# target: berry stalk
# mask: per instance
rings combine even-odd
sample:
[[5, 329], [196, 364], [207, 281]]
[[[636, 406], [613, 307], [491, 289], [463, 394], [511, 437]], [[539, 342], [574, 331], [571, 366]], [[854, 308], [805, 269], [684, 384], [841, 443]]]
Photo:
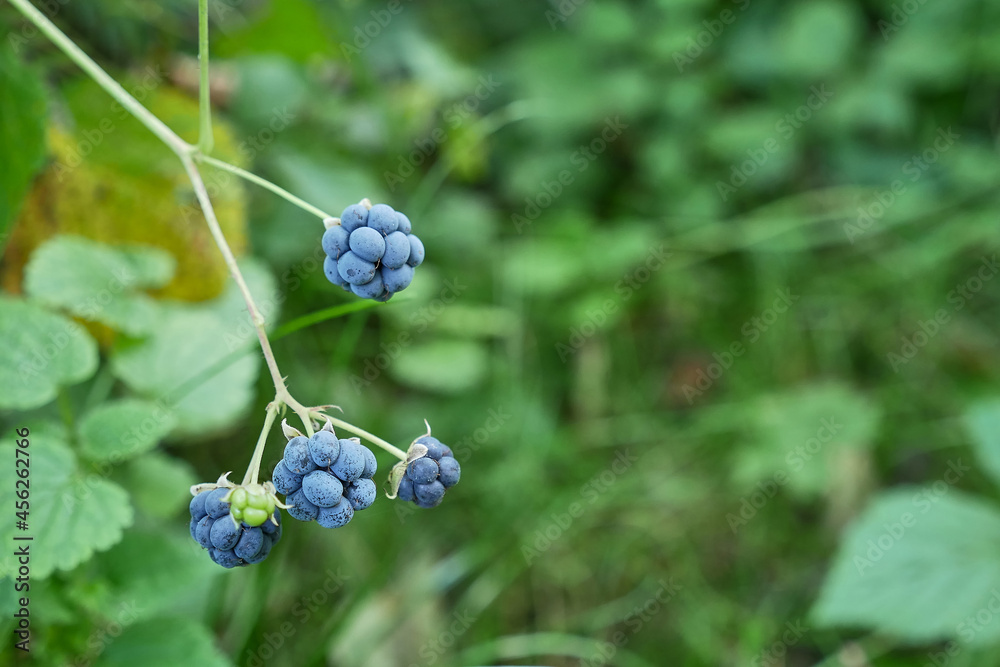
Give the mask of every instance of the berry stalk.
[[253, 454], [252, 458], [242, 481], [242, 485], [257, 484], [262, 457], [268, 435], [279, 411], [280, 407], [277, 403], [273, 402], [268, 405], [264, 424]]
[[310, 415], [322, 420], [328, 420], [335, 426], [343, 429], [367, 440], [393, 455], [401, 460], [405, 461], [407, 457], [406, 453], [388, 442], [350, 423], [331, 416], [321, 411], [310, 411]]
[[255, 174], [223, 161], [201, 154], [195, 154], [194, 158], [198, 161], [228, 172], [266, 189], [274, 193], [306, 211], [322, 218], [331, 218], [329, 214], [303, 200], [277, 185]]
[[33, 24], [58, 48], [119, 103], [179, 156], [189, 155], [195, 148], [183, 140], [164, 123], [130, 94], [53, 23], [27, 0], [10, 0], [10, 4], [23, 14]]
[[219, 224], [205, 186], [196, 165], [190, 156], [184, 155], [181, 160], [192, 184], [197, 198], [203, 210], [209, 230], [221, 252], [225, 262], [245, 301], [251, 321], [254, 325], [264, 358], [270, 372], [275, 389], [275, 403], [289, 406], [302, 418], [307, 431], [311, 436], [312, 430], [308, 411], [295, 400], [288, 391], [273, 354], [265, 328], [265, 320], [254, 300]]
[[200, 72], [199, 95], [199, 137], [198, 148], [200, 152], [207, 155], [211, 152], [214, 146], [214, 141], [211, 118], [209, 63], [208, 14], [208, 0], [198, 0], [199, 46], [199, 66]]
[[[219, 224], [195, 160], [223, 169], [264, 187], [322, 218], [331, 218], [328, 214], [296, 197], [269, 181], [224, 162], [206, 156], [198, 148], [186, 142], [130, 94], [51, 21], [27, 0], [9, 0], [12, 5], [69, 58], [179, 157], [190, 180], [212, 236], [222, 255], [225, 263], [244, 299], [275, 388], [275, 398], [272, 404], [277, 410], [286, 405], [298, 415], [310, 437], [313, 432], [310, 410], [293, 398], [288, 390], [275, 360], [266, 332], [264, 318], [254, 300]], [[202, 130], [199, 145], [207, 151], [211, 148], [211, 128], [208, 83], [207, 0], [199, 0], [199, 48], [201, 57], [200, 126]], [[401, 452], [390, 444], [344, 422], [337, 421], [346, 429], [364, 436], [399, 457]]]

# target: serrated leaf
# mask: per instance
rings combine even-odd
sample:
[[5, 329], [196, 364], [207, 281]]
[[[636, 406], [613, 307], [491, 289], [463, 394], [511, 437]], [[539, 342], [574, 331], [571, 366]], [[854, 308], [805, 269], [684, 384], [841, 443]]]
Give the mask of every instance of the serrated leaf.
[[188, 488], [198, 481], [190, 465], [183, 461], [158, 452], [150, 452], [134, 459], [126, 465], [123, 483], [130, 494], [137, 508], [144, 513], [154, 517], [167, 518], [174, 516], [181, 509], [187, 507], [191, 498]]
[[439, 341], [423, 344], [415, 344], [405, 349], [399, 357], [389, 367], [389, 371], [398, 381], [417, 388], [444, 393], [457, 393], [468, 390], [478, 385], [485, 377], [488, 365], [488, 354], [485, 345], [475, 341], [457, 340], [459, 341]]
[[170, 254], [156, 248], [134, 246], [121, 249], [80, 237], [58, 236], [44, 243], [33, 254], [25, 270], [25, 290], [30, 296], [47, 305], [65, 310], [75, 316], [102, 323], [131, 335], [142, 335], [155, 327], [157, 312], [156, 302], [141, 290], [167, 285], [173, 275], [175, 263]]
[[83, 417], [80, 424], [80, 451], [85, 457], [95, 460], [123, 461], [153, 449], [159, 441], [169, 433], [177, 423], [177, 416], [164, 404], [138, 399], [122, 399], [102, 404]]
[[179, 665], [197, 665], [201, 667], [226, 667], [232, 664], [215, 646], [213, 635], [204, 625], [183, 618], [170, 617], [152, 619], [131, 625], [117, 638], [110, 642], [95, 664], [99, 667], [175, 667]]
[[152, 617], [179, 602], [189, 601], [205, 590], [209, 580], [219, 573], [218, 567], [208, 558], [208, 554], [190, 538], [185, 524], [184, 530], [165, 530], [152, 527], [137, 527], [128, 531], [120, 543], [95, 558], [94, 562], [110, 588], [109, 596], [100, 603], [105, 608], [116, 608], [120, 606], [131, 606], [135, 609], [133, 621]]
[[26, 410], [46, 404], [56, 397], [59, 387], [77, 383], [89, 378], [96, 370], [98, 362], [96, 342], [85, 330], [73, 321], [24, 301], [0, 297], [0, 408]]
[[[13, 535], [31, 535], [34, 539], [30, 542], [32, 577], [43, 579], [57, 569], [69, 570], [90, 558], [95, 552], [109, 548], [121, 539], [124, 528], [132, 524], [133, 514], [127, 494], [116, 484], [95, 474], [84, 475], [77, 467], [74, 453], [60, 440], [45, 433], [32, 432], [29, 436], [29, 448], [31, 480], [30, 491], [30, 512], [27, 531], [16, 530], [14, 511], [0, 515], [0, 532], [5, 544], [13, 544]], [[14, 490], [17, 477], [13, 465], [0, 467], [0, 483], [6, 489]], [[16, 563], [10, 549], [6, 551], [0, 563], [0, 577], [16, 571]], [[6, 461], [15, 461], [15, 444], [9, 440], [0, 444], [0, 455]]]
[[0, 145], [4, 146], [3, 168], [0, 172], [0, 249], [5, 243], [8, 229], [18, 212], [33, 177], [43, 166], [46, 152], [45, 137], [46, 111], [46, 97], [41, 76], [32, 68], [27, 67], [14, 55], [13, 48], [0, 49]]
[[[974, 632], [962, 633], [963, 624], [989, 605], [1000, 589], [1000, 514], [996, 507], [937, 484], [923, 488], [898, 489], [880, 495], [849, 530], [839, 549], [812, 614], [817, 623], [827, 626], [862, 627], [893, 635], [907, 642], [920, 643], [956, 637], [974, 644], [986, 644], [1000, 640], [1000, 618], [995, 613]], [[964, 471], [953, 469], [951, 477]]]
[[994, 399], [978, 403], [970, 407], [963, 416], [963, 420], [972, 438], [972, 444], [977, 457], [985, 469], [992, 477], [994, 481], [1000, 483], [1000, 399]]

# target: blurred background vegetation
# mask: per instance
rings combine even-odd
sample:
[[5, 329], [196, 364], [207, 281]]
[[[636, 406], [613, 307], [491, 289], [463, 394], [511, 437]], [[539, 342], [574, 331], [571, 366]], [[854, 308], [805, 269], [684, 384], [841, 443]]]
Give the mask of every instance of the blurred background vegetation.
[[[341, 405], [348, 420], [405, 447], [428, 421], [463, 463], [463, 480], [435, 511], [410, 510], [384, 498], [339, 531], [288, 521], [280, 544], [262, 566], [221, 572], [187, 535], [187, 485], [244, 469], [273, 392], [245, 315], [176, 158], [8, 6], [0, 7], [1, 226], [0, 375], [5, 462], [13, 459], [13, 428], [31, 427], [34, 541], [31, 655], [13, 650], [13, 558], [0, 560], [4, 664], [134, 665], [988, 665], [1000, 663], [1000, 513], [995, 506], [1000, 467], [998, 244], [1000, 1], [553, 0], [549, 3], [210, 0], [217, 157], [245, 166], [334, 214], [365, 196], [407, 212], [428, 251], [412, 287], [386, 305], [328, 312], [356, 300], [324, 280], [317, 219], [266, 192], [206, 168], [210, 194], [273, 331], [275, 355], [299, 401]], [[52, 0], [45, 12], [167, 124], [193, 142], [197, 127], [196, 1]], [[0, 529], [8, 553], [15, 517], [5, 502]], [[268, 472], [280, 456], [282, 438], [273, 432], [264, 460]], [[14, 488], [13, 469], [3, 465], [3, 494]]]

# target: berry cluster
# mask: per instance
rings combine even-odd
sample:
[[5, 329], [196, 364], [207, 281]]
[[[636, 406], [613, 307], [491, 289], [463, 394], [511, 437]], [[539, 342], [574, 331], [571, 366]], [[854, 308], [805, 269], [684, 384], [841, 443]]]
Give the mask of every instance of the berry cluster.
[[414, 444], [423, 444], [428, 450], [424, 456], [414, 459], [406, 466], [406, 470], [397, 490], [398, 497], [405, 501], [411, 501], [423, 508], [434, 508], [442, 502], [446, 489], [455, 485], [460, 480], [461, 468], [451, 449], [432, 436], [426, 435], [414, 441]]
[[265, 495], [248, 494], [244, 488], [218, 487], [202, 491], [193, 497], [190, 503], [190, 531], [192, 536], [203, 548], [207, 549], [212, 560], [227, 569], [259, 563], [267, 557], [272, 547], [281, 538], [280, 513], [275, 512], [274, 500]]
[[415, 267], [421, 264], [424, 258], [424, 247], [419, 238], [411, 234], [411, 222], [405, 215], [384, 204], [367, 207], [363, 204], [355, 204], [344, 210], [339, 224], [334, 224], [323, 234], [322, 245], [327, 257], [324, 264], [325, 274], [329, 281], [358, 296], [384, 302], [409, 285], [413, 278]]
[[328, 528], [342, 527], [351, 521], [355, 512], [368, 508], [376, 498], [376, 487], [372, 479], [377, 470], [375, 455], [356, 438], [338, 439], [329, 424], [308, 438], [303, 435], [292, 436], [285, 447], [283, 459], [276, 464], [272, 474], [272, 481], [276, 490], [286, 496], [285, 500], [290, 506], [288, 512], [292, 517], [301, 521], [316, 521], [322, 526]]

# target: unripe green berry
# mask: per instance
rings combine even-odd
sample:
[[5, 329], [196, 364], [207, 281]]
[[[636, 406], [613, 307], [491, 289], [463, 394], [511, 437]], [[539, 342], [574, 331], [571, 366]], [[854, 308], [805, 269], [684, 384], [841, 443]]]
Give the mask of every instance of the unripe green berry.
[[247, 507], [243, 512], [242, 521], [252, 527], [261, 526], [268, 519], [270, 515], [266, 510], [251, 507]]
[[242, 508], [246, 507], [248, 499], [248, 495], [245, 489], [241, 488], [235, 488], [230, 496], [230, 503], [233, 508]]
[[248, 506], [252, 508], [266, 510], [268, 505], [268, 497], [264, 494], [248, 494], [248, 500], [247, 502]]

